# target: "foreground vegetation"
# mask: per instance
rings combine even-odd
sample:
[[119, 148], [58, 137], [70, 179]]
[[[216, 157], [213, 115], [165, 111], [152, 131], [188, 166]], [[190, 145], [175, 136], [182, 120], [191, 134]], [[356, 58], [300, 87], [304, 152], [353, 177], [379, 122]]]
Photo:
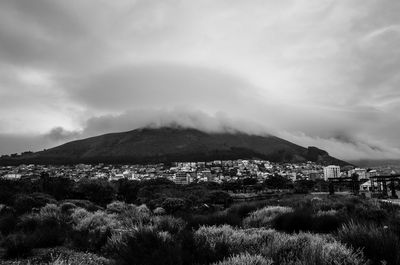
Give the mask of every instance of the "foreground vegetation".
[[[199, 186], [178, 187], [164, 180], [136, 185], [131, 183], [118, 187], [103, 183], [104, 196], [96, 195], [97, 190], [90, 186], [99, 183], [81, 183], [65, 191], [72, 196], [62, 196], [45, 190], [24, 190], [23, 185], [16, 187], [4, 185], [16, 185], [7, 183], [2, 186], [8, 189], [21, 189], [13, 195], [1, 197], [0, 216], [0, 252], [2, 264], [52, 264], [56, 265], [85, 264], [219, 264], [286, 264], [317, 265], [400, 264], [400, 209], [393, 205], [352, 196], [296, 194], [276, 196], [264, 201], [233, 204], [226, 193], [217, 186], [210, 184]], [[112, 190], [111, 196], [106, 197], [108, 188]], [[135, 192], [127, 192], [130, 186]], [[124, 188], [125, 198], [121, 195]]]

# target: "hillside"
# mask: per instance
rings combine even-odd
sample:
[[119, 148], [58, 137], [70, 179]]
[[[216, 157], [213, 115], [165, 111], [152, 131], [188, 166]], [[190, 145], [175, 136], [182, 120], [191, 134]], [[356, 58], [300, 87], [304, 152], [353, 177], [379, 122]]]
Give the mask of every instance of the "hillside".
[[324, 164], [336, 164], [345, 165], [346, 163], [330, 156], [324, 151], [314, 147], [305, 148], [274, 136], [257, 136], [240, 133], [208, 133], [193, 129], [177, 128], [146, 128], [125, 132], [108, 134], [70, 142], [57, 147], [16, 158], [9, 158], [0, 160], [1, 164], [39, 163], [44, 164], [91, 163], [140, 163], [186, 161], [204, 161], [230, 159], [245, 159], [255, 158], [264, 159], [276, 162], [291, 162], [312, 161]]

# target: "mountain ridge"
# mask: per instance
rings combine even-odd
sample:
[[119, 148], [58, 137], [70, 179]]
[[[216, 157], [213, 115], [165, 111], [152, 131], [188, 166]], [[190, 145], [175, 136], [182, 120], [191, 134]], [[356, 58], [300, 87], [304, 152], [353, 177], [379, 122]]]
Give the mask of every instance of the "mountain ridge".
[[15, 158], [0, 158], [0, 164], [15, 164], [19, 163], [52, 164], [97, 163], [144, 163], [186, 161], [208, 161], [215, 160], [248, 159], [255, 158], [269, 160], [273, 162], [300, 162], [311, 161], [323, 164], [331, 164], [348, 165], [349, 163], [330, 156], [326, 151], [313, 147], [306, 148], [272, 135], [261, 136], [248, 134], [240, 132], [222, 132], [212, 133], [190, 128], [172, 127], [151, 128], [147, 127], [124, 132], [110, 133], [69, 142], [56, 147]]

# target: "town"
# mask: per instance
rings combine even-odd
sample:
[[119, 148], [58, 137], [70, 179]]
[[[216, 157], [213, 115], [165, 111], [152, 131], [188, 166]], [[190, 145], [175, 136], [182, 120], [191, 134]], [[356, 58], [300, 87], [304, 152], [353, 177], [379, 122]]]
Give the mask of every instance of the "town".
[[141, 165], [111, 165], [103, 164], [91, 165], [87, 164], [67, 165], [30, 165], [8, 166], [0, 167], [0, 178], [11, 180], [24, 179], [34, 181], [44, 173], [51, 177], [66, 177], [76, 181], [83, 179], [102, 179], [110, 181], [115, 181], [120, 179], [135, 180], [139, 181], [160, 178], [165, 178], [179, 184], [185, 185], [186, 184], [204, 182], [214, 182], [218, 183], [233, 182], [247, 178], [253, 179], [255, 183], [261, 183], [270, 178], [277, 175], [293, 182], [303, 180], [322, 181], [327, 181], [333, 178], [348, 178], [357, 174], [359, 180], [366, 180], [361, 185], [361, 190], [369, 190], [371, 184], [369, 178], [384, 175], [396, 174], [397, 171], [391, 167], [363, 168], [358, 168], [350, 165], [342, 167], [331, 165], [325, 167], [314, 162], [298, 163], [274, 163], [263, 160], [219, 160], [207, 162], [175, 162], [168, 165], [164, 163]]

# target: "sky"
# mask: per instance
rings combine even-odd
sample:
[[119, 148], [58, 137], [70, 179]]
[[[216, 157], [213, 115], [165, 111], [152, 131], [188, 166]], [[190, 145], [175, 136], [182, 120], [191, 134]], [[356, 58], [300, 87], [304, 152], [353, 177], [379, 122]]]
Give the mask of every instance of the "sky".
[[400, 159], [400, 1], [394, 0], [251, 0], [247, 1], [229, 0], [120, 0], [116, 1], [96, 0], [1, 0], [0, 5], [0, 154], [41, 150], [73, 140], [113, 132], [125, 131], [147, 126], [166, 126], [173, 124], [200, 129], [208, 132], [237, 131], [260, 135], [275, 135], [304, 146], [316, 146], [339, 158], [348, 160], [367, 159]]

